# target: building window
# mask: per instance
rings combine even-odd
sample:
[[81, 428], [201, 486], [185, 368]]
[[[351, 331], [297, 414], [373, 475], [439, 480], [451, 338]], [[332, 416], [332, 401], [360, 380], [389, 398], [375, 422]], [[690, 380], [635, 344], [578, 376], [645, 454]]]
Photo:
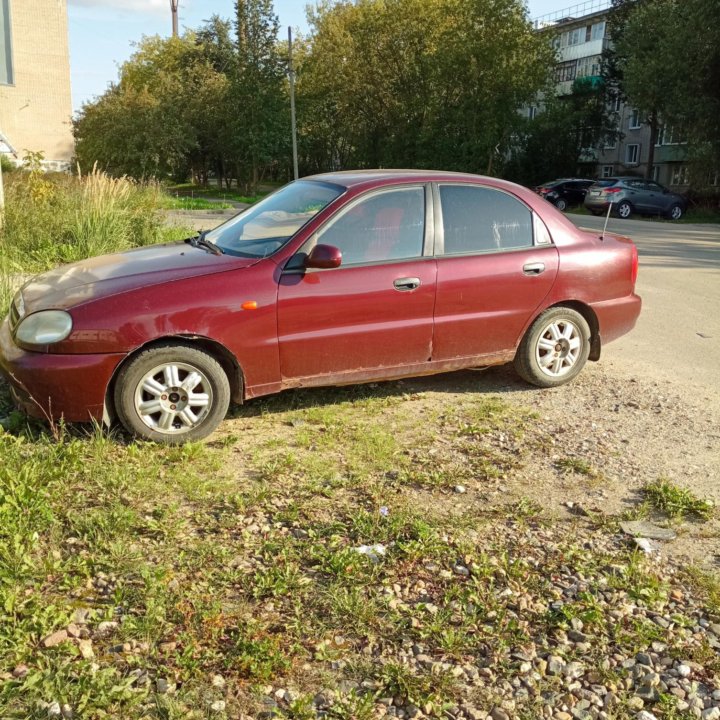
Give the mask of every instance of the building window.
[[672, 178], [671, 185], [689, 185], [689, 179], [688, 166], [684, 165], [679, 165], [673, 168]]
[[576, 76], [577, 63], [576, 59], [571, 61], [562, 63], [556, 67], [555, 78], [556, 82], [573, 81]]
[[622, 104], [621, 99], [619, 95], [618, 95], [613, 98], [611, 102], [610, 107], [611, 112], [619, 113], [621, 109]]
[[580, 78], [590, 76], [599, 76], [600, 72], [600, 56], [593, 56], [579, 59], [577, 63], [576, 77]]
[[597, 23], [593, 24], [592, 31], [591, 40], [600, 40], [604, 38], [605, 34], [605, 22], [604, 21]]
[[640, 144], [628, 144], [626, 147], [625, 160], [626, 164], [631, 165], [635, 165], [639, 163], [639, 158]]
[[613, 137], [609, 138], [606, 139], [603, 150], [612, 150], [616, 148], [617, 146], [617, 139], [614, 135]]
[[10, 0], [0, 0], [0, 85], [10, 85], [14, 83], [13, 73], [12, 58], [10, 15], [10, 8], [9, 4]]
[[603, 165], [601, 171], [601, 177], [603, 178], [607, 178], [612, 177], [613, 173], [613, 165]]
[[631, 114], [629, 120], [629, 129], [639, 129], [641, 126], [640, 112], [636, 109], [634, 109]]
[[660, 166], [658, 165], [654, 165], [653, 169], [652, 178], [655, 182], [659, 182], [660, 172]]

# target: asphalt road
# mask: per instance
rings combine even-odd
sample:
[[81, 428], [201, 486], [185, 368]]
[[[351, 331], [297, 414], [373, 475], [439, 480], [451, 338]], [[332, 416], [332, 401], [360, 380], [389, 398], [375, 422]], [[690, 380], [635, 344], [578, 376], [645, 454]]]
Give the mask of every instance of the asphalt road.
[[[720, 225], [688, 224], [637, 219], [625, 220], [611, 218], [607, 230], [631, 237], [639, 249], [640, 264], [637, 291], [643, 298], [643, 309], [636, 328], [629, 334], [604, 347], [601, 362], [609, 363], [624, 375], [641, 374], [646, 377], [672, 381], [677, 388], [701, 399], [706, 398], [720, 408]], [[568, 214], [568, 218], [581, 228], [601, 230], [605, 218]]]

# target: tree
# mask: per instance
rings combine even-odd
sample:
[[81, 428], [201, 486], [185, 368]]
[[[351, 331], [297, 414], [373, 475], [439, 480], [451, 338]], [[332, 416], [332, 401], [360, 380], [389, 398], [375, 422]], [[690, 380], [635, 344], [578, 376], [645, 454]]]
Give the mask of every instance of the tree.
[[716, 169], [720, 163], [720, 4], [715, 0], [614, 0], [614, 7], [610, 16], [608, 28], [612, 44], [605, 56], [605, 75], [629, 101], [643, 113], [651, 129], [650, 156], [646, 172], [649, 178], [652, 173], [654, 148], [659, 127], [664, 123], [682, 126], [689, 140], [691, 153], [712, 159]]
[[271, 0], [235, 0], [236, 55], [230, 99], [233, 112], [233, 153], [236, 164], [236, 175], [247, 191], [254, 192], [264, 172], [282, 157], [288, 157], [290, 119], [285, 83], [285, 70], [280, 60], [277, 41], [279, 25]]
[[310, 17], [312, 28], [309, 53], [300, 68], [298, 92], [300, 96], [299, 120], [305, 148], [312, 147], [314, 155], [305, 159], [313, 168], [330, 159], [332, 165], [435, 167], [497, 173], [518, 121], [517, 108], [531, 99], [544, 83], [553, 56], [547, 40], [533, 31], [520, 0], [359, 0], [355, 2], [321, 3]]

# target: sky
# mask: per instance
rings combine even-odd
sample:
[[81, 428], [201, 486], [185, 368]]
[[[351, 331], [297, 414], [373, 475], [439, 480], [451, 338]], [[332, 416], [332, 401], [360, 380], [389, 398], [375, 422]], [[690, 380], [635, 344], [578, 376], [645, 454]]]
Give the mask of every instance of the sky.
[[[132, 53], [136, 42], [144, 35], [169, 35], [171, 31], [170, 0], [68, 0], [73, 107], [76, 111], [86, 102], [103, 93], [111, 81], [117, 80], [119, 67]], [[179, 0], [179, 14], [180, 30], [196, 28], [214, 14], [227, 18], [232, 16], [234, 0]], [[288, 26], [304, 32], [308, 29], [305, 14], [306, 0], [274, 0], [274, 7], [284, 35]], [[578, 0], [526, 0], [532, 18], [577, 4]]]

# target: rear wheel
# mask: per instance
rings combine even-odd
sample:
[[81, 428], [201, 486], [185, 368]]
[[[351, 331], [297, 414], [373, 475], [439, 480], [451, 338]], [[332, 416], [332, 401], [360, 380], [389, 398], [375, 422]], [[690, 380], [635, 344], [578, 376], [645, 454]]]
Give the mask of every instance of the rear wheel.
[[179, 444], [204, 438], [217, 428], [227, 412], [230, 400], [230, 388], [228, 378], [219, 363], [206, 352], [184, 345], [169, 345], [151, 348], [141, 352], [120, 370], [115, 386], [114, 397], [117, 414], [123, 426], [134, 435], [152, 441], [169, 444]]
[[567, 201], [563, 198], [557, 198], [559, 199], [555, 202], [555, 206], [561, 211], [565, 211], [567, 208]]
[[672, 220], [676, 221], [682, 218], [683, 214], [684, 214], [682, 206], [678, 204], [674, 204], [670, 209], [668, 213], [668, 217]]
[[625, 219], [629, 219], [631, 216], [633, 211], [632, 207], [630, 203], [626, 201], [621, 201], [618, 205], [616, 209], [617, 214], [620, 218]]
[[548, 310], [540, 315], [529, 328], [519, 346], [514, 363], [517, 372], [525, 381], [540, 387], [554, 387], [569, 382], [582, 370], [589, 356], [591, 333], [588, 323], [582, 315], [574, 310], [564, 307], [556, 307]]

